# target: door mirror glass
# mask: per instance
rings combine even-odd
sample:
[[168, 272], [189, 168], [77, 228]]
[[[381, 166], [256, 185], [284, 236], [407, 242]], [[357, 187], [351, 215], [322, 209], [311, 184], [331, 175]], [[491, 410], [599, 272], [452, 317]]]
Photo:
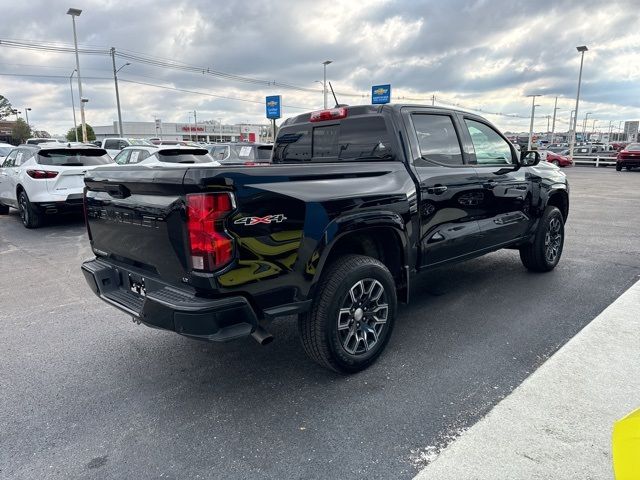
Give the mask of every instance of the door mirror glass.
[[522, 151], [520, 159], [520, 165], [524, 167], [528, 167], [537, 165], [540, 161], [541, 157], [539, 151]]

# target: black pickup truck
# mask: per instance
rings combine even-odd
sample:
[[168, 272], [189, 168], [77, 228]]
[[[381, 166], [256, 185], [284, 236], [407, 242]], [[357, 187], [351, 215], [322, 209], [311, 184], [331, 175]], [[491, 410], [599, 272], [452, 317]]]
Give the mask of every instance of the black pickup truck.
[[355, 372], [366, 368], [380, 355], [389, 340], [394, 325], [397, 302], [408, 302], [412, 276], [449, 263], [469, 259], [503, 248], [519, 249], [523, 266], [537, 273], [552, 270], [560, 260], [569, 205], [568, 184], [563, 172], [540, 164], [537, 152], [518, 154], [511, 143], [490, 123], [476, 115], [450, 109], [407, 105], [341, 107], [298, 115], [283, 122], [272, 152], [271, 165], [220, 167], [192, 164], [176, 166], [98, 168], [87, 173], [85, 203], [87, 228], [95, 258], [81, 265], [90, 288], [103, 300], [145, 324], [201, 340], [222, 341], [250, 335], [263, 344], [270, 342], [269, 323], [273, 318], [296, 314], [303, 347], [312, 360], [339, 372]]

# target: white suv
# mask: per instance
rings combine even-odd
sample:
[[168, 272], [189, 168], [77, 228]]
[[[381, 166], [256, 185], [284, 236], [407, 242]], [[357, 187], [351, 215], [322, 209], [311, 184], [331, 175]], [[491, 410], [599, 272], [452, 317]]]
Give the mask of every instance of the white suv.
[[44, 215], [76, 210], [81, 210], [83, 203], [84, 175], [87, 170], [114, 162], [104, 149], [85, 146], [77, 146], [71, 147], [58, 144], [43, 144], [41, 145], [23, 145], [14, 149], [9, 153], [0, 167], [0, 214], [7, 214], [10, 206], [18, 209], [24, 226], [28, 228], [36, 228], [41, 225]]
[[220, 166], [220, 163], [214, 160], [209, 153], [207, 149], [200, 147], [173, 145], [159, 145], [155, 146], [131, 146], [123, 148], [121, 152], [114, 158], [115, 164], [120, 165], [134, 165], [155, 166], [159, 167], [166, 166], [171, 166], [176, 163], [188, 164], [189, 163], [206, 163], [210, 166]]

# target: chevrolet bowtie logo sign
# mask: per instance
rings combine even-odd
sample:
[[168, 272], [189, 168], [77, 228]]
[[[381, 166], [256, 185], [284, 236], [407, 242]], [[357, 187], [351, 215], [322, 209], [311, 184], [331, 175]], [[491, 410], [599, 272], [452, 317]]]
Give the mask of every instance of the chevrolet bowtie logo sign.
[[382, 95], [388, 92], [388, 90], [383, 88], [377, 88], [377, 89], [373, 91], [376, 95]]

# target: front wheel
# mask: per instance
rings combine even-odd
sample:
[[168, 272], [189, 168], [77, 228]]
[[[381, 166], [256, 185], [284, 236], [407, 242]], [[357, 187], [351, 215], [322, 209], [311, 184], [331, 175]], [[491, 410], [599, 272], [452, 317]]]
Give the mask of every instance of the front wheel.
[[376, 259], [360, 255], [347, 255], [339, 258], [329, 266], [317, 287], [317, 293], [311, 311], [300, 316], [298, 324], [300, 334], [305, 351], [310, 358], [321, 365], [341, 373], [352, 373], [360, 371], [371, 365], [381, 354], [390, 338], [394, 323], [397, 304], [395, 284], [393, 277], [385, 265]]
[[551, 163], [556, 166], [559, 167], [560, 167], [560, 164], [558, 160], [553, 160]]
[[616, 164], [616, 171], [620, 172], [622, 170], [622, 166], [618, 164]]
[[548, 206], [545, 210], [541, 218], [532, 243], [524, 246], [520, 248], [520, 257], [523, 264], [527, 269], [537, 272], [546, 272], [555, 268], [559, 261], [562, 253], [564, 241], [564, 219], [559, 209], [553, 206]]

